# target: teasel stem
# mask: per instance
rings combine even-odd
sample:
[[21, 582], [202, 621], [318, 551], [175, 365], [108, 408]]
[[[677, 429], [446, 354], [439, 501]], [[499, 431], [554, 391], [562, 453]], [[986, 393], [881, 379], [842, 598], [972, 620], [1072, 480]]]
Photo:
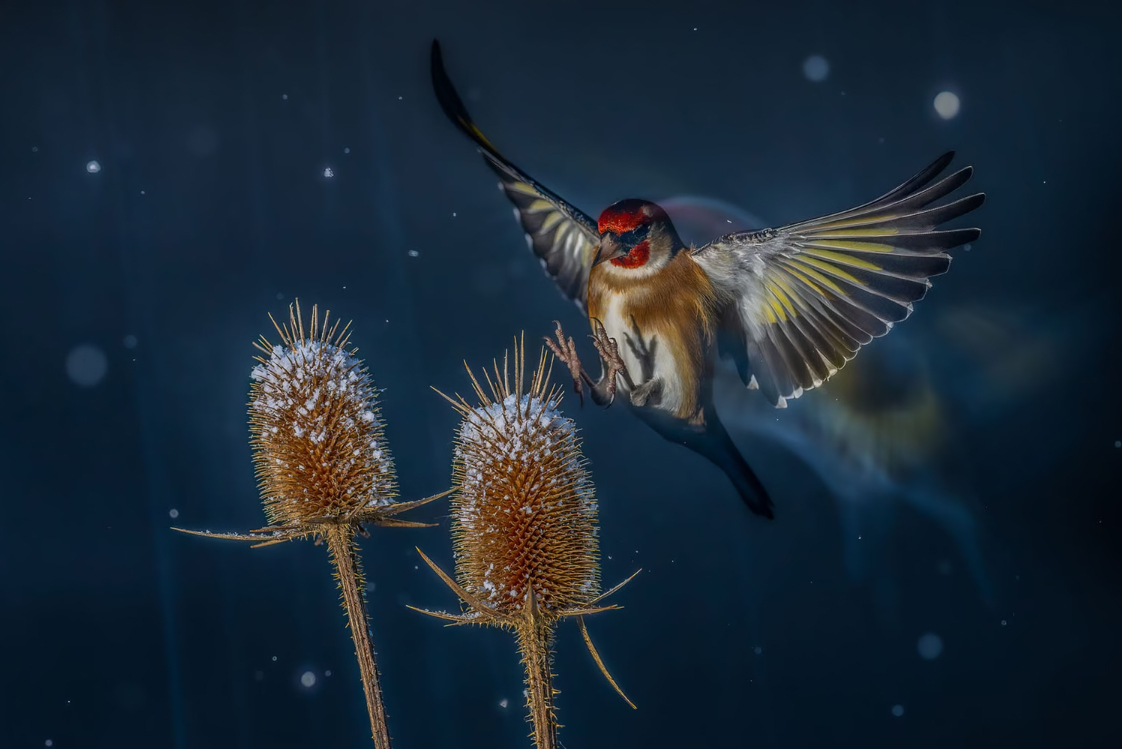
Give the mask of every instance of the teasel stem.
[[329, 525], [325, 535], [331, 560], [342, 591], [349, 626], [354, 644], [371, 725], [372, 738], [377, 749], [390, 749], [390, 740], [367, 611], [365, 598], [361, 584], [362, 576], [359, 559], [354, 545], [354, 527], [348, 524]]
[[551, 646], [553, 638], [553, 622], [541, 616], [531, 588], [526, 608], [528, 614], [516, 626], [519, 651], [526, 671], [527, 705], [533, 727], [533, 737], [536, 749], [557, 749], [557, 724], [554, 701]]

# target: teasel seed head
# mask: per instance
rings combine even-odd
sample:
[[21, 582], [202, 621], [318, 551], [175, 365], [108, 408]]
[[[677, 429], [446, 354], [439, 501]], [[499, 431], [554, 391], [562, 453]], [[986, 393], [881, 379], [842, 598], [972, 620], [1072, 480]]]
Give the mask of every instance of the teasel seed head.
[[249, 411], [255, 470], [270, 525], [247, 533], [216, 533], [175, 528], [181, 532], [204, 537], [253, 542], [254, 547], [268, 546], [310, 536], [327, 545], [341, 592], [361, 677], [375, 749], [389, 749], [390, 740], [369, 625], [356, 534], [368, 535], [365, 526], [425, 527], [431, 524], [398, 519], [396, 515], [444, 497], [452, 490], [413, 502], [395, 502], [397, 485], [393, 461], [385, 442], [377, 398], [378, 392], [355, 348], [349, 348], [349, 325], [332, 324], [326, 311], [321, 322], [315, 305], [306, 332], [298, 301], [289, 307], [289, 321], [282, 327], [270, 316], [282, 342], [275, 346], [263, 336], [255, 345], [261, 353], [253, 370]]
[[251, 397], [249, 407], [251, 436], [257, 479], [271, 525], [290, 526], [353, 517], [366, 510], [393, 503], [397, 487], [393, 461], [385, 440], [375, 386], [363, 362], [356, 357], [357, 349], [349, 348], [349, 325], [330, 324], [328, 312], [320, 323], [317, 308], [313, 305], [309, 328], [306, 333], [298, 304], [291, 306], [288, 324], [281, 326], [274, 322], [282, 342], [275, 346], [263, 337], [256, 345], [262, 353], [252, 371]]
[[561, 392], [548, 384], [543, 352], [529, 388], [525, 392], [522, 352], [516, 350], [514, 380], [510, 381], [506, 359], [501, 374], [496, 363], [494, 380], [487, 376], [488, 392], [472, 377], [479, 403], [473, 407], [462, 401], [455, 406], [463, 418], [457, 432], [453, 474], [452, 527], [457, 580], [463, 587], [501, 614], [513, 615], [524, 607], [530, 588], [545, 617], [562, 615], [565, 611], [583, 608], [600, 594], [597, 503], [575, 423], [557, 410]]
[[562, 390], [549, 385], [550, 369], [543, 349], [527, 390], [525, 386], [524, 344], [515, 339], [512, 378], [509, 358], [504, 356], [502, 370], [495, 361], [493, 375], [483, 370], [486, 390], [467, 366], [477, 400], [475, 406], [460, 396], [446, 398], [463, 418], [457, 430], [453, 469], [452, 530], [456, 580], [418, 550], [422, 558], [459, 597], [468, 609], [460, 614], [414, 609], [456, 625], [474, 624], [498, 626], [516, 631], [527, 678], [527, 703], [538, 749], [555, 748], [557, 723], [553, 705], [552, 643], [555, 624], [562, 618], [575, 618], [591, 655], [611, 686], [632, 705], [606, 669], [588, 634], [584, 616], [618, 608], [600, 603], [624, 586], [631, 577], [603, 594], [600, 589], [597, 500], [574, 422], [558, 410]]

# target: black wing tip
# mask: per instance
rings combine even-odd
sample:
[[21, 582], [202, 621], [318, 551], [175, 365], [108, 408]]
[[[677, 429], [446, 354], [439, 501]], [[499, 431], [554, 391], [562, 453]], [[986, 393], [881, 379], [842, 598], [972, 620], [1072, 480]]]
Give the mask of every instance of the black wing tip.
[[761, 484], [759, 490], [761, 495], [752, 501], [747, 503], [749, 510], [756, 515], [764, 518], [768, 520], [775, 520], [775, 514], [774, 510], [775, 506], [773, 501]]
[[[952, 150], [948, 150], [939, 156], [919, 174], [928, 176], [921, 185], [917, 185], [917, 188], [928, 183], [933, 179], [941, 174], [950, 166], [956, 155], [956, 151]], [[972, 167], [968, 166], [951, 176], [958, 176], [958, 174], [966, 173], [963, 181], [970, 178], [969, 177], [972, 172]]]
[[772, 505], [762, 506], [755, 506], [749, 505], [748, 508], [752, 513], [767, 520], [772, 521], [775, 519], [774, 509]]
[[[958, 202], [964, 206], [964, 210], [958, 215], [961, 216], [971, 213], [985, 204], [987, 195], [980, 192], [964, 197]], [[962, 239], [954, 247], [977, 241], [980, 237], [981, 233], [981, 229], [976, 227], [970, 227], [956, 230], [952, 230], [946, 234], [957, 234], [955, 240]]]
[[445, 115], [460, 129], [475, 140], [475, 135], [472, 131], [472, 121], [446, 70], [443, 59], [442, 49], [438, 40], [434, 39], [432, 43], [430, 57], [431, 79], [435, 95]]
[[977, 193], [961, 198], [958, 202], [962, 207], [962, 212], [958, 215], [964, 215], [977, 209], [985, 203], [986, 197], [985, 193]]
[[943, 250], [948, 250], [975, 242], [980, 238], [981, 232], [980, 228], [973, 227], [953, 230], [937, 233], [945, 236], [946, 245]]
[[917, 174], [918, 179], [922, 174], [926, 177], [917, 188], [926, 184], [946, 170], [953, 160], [957, 152], [952, 150], [943, 153]]
[[441, 91], [448, 79], [444, 64], [442, 50], [438, 39], [433, 39], [430, 52], [430, 69], [432, 81], [439, 98]]

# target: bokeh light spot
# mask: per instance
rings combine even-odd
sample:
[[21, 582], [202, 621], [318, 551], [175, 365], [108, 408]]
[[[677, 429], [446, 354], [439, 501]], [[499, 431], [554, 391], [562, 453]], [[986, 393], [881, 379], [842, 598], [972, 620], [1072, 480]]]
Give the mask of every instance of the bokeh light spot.
[[892, 707], [891, 711], [893, 716], [898, 717], [902, 717], [904, 713], [904, 709], [902, 705], [897, 704]]
[[803, 67], [804, 76], [810, 81], [815, 82], [822, 82], [829, 76], [829, 63], [822, 55], [811, 55], [804, 60]]
[[90, 160], [86, 166], [87, 172], [94, 174], [101, 172], [101, 166], [97, 160]]
[[105, 377], [108, 367], [108, 361], [106, 356], [100, 348], [89, 344], [82, 344], [71, 350], [66, 359], [65, 368], [70, 379], [76, 384], [83, 387], [92, 387], [96, 385]]
[[960, 107], [960, 101], [957, 95], [949, 91], [943, 91], [936, 95], [933, 104], [938, 115], [943, 119], [948, 120], [954, 117], [958, 114]]
[[919, 638], [917, 644], [917, 651], [922, 658], [928, 660], [933, 660], [939, 657], [943, 650], [943, 642], [937, 634], [931, 633], [926, 633]]
[[316, 682], [316, 677], [314, 673], [310, 671], [306, 671], [301, 675], [300, 680], [301, 684], [306, 688], [310, 688], [314, 686]]

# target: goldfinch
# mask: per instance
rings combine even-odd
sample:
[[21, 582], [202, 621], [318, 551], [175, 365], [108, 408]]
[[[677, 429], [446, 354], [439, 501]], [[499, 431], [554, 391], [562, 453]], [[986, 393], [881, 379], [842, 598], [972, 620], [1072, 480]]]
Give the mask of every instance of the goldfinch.
[[778, 228], [728, 234], [696, 248], [683, 244], [665, 210], [648, 200], [624, 199], [605, 208], [596, 222], [508, 161], [474, 124], [445, 71], [439, 44], [434, 41], [431, 56], [433, 87], [443, 111], [475, 144], [496, 173], [534, 252], [564, 294], [589, 315], [595, 346], [604, 364], [596, 381], [581, 366], [573, 341], [557, 325], [556, 340], [546, 339], [554, 354], [571, 368], [577, 393], [585, 381], [595, 402], [609, 406], [620, 388], [635, 413], [666, 439], [685, 445], [711, 461], [726, 473], [750, 511], [773, 518], [773, 503], [758, 477], [740, 454], [714, 410], [712, 391], [718, 357], [731, 359], [746, 387], [756, 389], [776, 407], [827, 381], [864, 346], [910, 315], [913, 303], [926, 295], [931, 277], [947, 272], [951, 259], [946, 251], [978, 239], [979, 228], [936, 231], [936, 227], [978, 208], [985, 200], [981, 192], [935, 207], [928, 207], [962, 186], [973, 174], [970, 166], [935, 181], [951, 162], [954, 153], [946, 153], [906, 182], [872, 202], [845, 211]]

